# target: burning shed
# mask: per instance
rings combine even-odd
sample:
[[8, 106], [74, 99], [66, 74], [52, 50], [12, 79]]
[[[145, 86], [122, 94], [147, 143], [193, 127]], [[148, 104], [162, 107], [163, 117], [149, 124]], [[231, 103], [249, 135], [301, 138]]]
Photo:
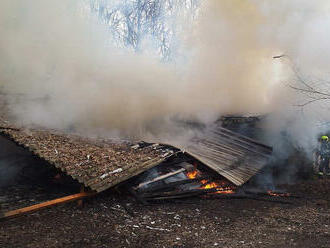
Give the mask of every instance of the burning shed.
[[165, 161], [174, 156], [185, 153], [212, 169], [238, 186], [244, 184], [264, 166], [272, 152], [271, 148], [252, 139], [218, 126], [208, 128], [192, 138], [185, 144], [174, 146], [161, 144], [140, 142], [136, 143], [121, 140], [97, 139], [90, 139], [51, 130], [25, 130], [8, 125], [8, 122], [3, 121], [0, 130], [2, 135], [12, 140], [19, 145], [27, 149], [37, 156], [42, 158], [91, 189], [100, 192], [141, 173]]
[[[0, 125], [0, 134], [4, 137], [13, 141], [18, 145], [26, 149], [36, 156], [44, 160], [79, 182], [89, 191], [98, 193], [106, 190], [118, 184], [141, 175], [152, 168], [172, 168], [163, 172], [163, 173], [138, 184], [144, 184], [157, 185], [153, 182], [160, 181], [166, 184], [165, 188], [174, 184], [181, 187], [181, 183], [185, 184], [198, 183], [193, 190], [196, 194], [201, 192], [198, 185], [202, 185], [204, 193], [227, 190], [226, 185], [239, 186], [245, 183], [265, 165], [272, 151], [269, 147], [249, 138], [218, 126], [209, 127], [190, 139], [187, 143], [175, 146], [155, 143], [137, 142], [115, 139], [91, 139], [54, 130], [16, 128], [2, 118]], [[226, 180], [225, 185], [213, 184], [209, 177], [191, 177], [192, 173], [198, 172], [201, 167]], [[181, 173], [185, 174], [185, 178], [173, 179]], [[180, 197], [183, 193], [172, 192], [171, 194]], [[173, 178], [169, 182], [162, 179]], [[191, 195], [191, 189], [187, 192]]]

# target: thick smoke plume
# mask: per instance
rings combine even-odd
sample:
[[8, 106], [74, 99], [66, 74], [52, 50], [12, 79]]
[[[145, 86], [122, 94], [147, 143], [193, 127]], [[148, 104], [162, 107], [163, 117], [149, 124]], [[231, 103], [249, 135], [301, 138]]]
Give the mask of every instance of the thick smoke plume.
[[[10, 112], [19, 124], [44, 126], [54, 128], [79, 130], [87, 133], [101, 131], [103, 135], [131, 135], [140, 137], [159, 130], [173, 130], [172, 119], [195, 119], [205, 122], [212, 122], [222, 114], [260, 114], [275, 113], [269, 119], [270, 135], [284, 129], [288, 129], [288, 122], [292, 125], [291, 129], [299, 135], [306, 132], [309, 127], [300, 125], [300, 112], [290, 107], [297, 100], [295, 92], [288, 89], [283, 82], [288, 83], [295, 77], [288, 63], [293, 63], [307, 73], [324, 75], [330, 56], [328, 37], [330, 22], [329, 5], [327, 1], [283, 0], [272, 1], [242, 0], [216, 0], [202, 1], [198, 18], [195, 23], [184, 23], [178, 19], [176, 23], [185, 27], [186, 32], [180, 34], [185, 59], [178, 58], [176, 63], [162, 63], [148, 52], [135, 53], [113, 47], [107, 27], [101, 25], [92, 17], [86, 18], [84, 6], [85, 1], [65, 1], [35, 0], [31, 2], [20, 0], [1, 0], [0, 7], [0, 80], [3, 92], [10, 95]], [[291, 58], [291, 62], [275, 61], [272, 56], [287, 53]], [[312, 122], [310, 114], [317, 106], [313, 105], [305, 116]], [[315, 130], [309, 132], [315, 138]], [[302, 140], [307, 143], [311, 140]]]
[[156, 58], [120, 51], [111, 46], [107, 29], [86, 18], [81, 12], [81, 6], [63, 1], [58, 2], [41, 0], [28, 3], [21, 1], [1, 1], [1, 25], [1, 62], [0, 72], [2, 85], [5, 92], [17, 95], [11, 109], [18, 121], [25, 125], [34, 124], [55, 128], [101, 128], [107, 130], [128, 130], [136, 132], [138, 128], [151, 121], [175, 111], [175, 101], [170, 93], [169, 89], [175, 90], [177, 83], [175, 71], [168, 66], [160, 63]]

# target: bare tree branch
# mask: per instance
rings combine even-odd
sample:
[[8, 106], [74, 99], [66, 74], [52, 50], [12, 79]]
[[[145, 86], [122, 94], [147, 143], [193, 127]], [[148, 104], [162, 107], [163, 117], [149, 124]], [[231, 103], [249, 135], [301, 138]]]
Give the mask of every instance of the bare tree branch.
[[178, 16], [188, 16], [193, 20], [198, 12], [200, 0], [124, 0], [120, 1], [104, 0], [90, 0], [90, 5], [93, 12], [97, 14], [104, 23], [108, 25], [116, 43], [139, 52], [141, 48], [142, 42], [145, 37], [152, 37], [152, 42], [156, 45], [161, 57], [166, 60], [170, 59], [176, 48], [176, 44], [175, 44], [178, 26], [171, 22]]
[[289, 87], [295, 90], [308, 93], [312, 94], [316, 94], [325, 96], [330, 97], [330, 94], [318, 91], [319, 90], [308, 90], [292, 86], [291, 84]]
[[298, 104], [293, 106], [300, 107], [304, 107], [310, 104], [317, 102], [323, 101], [330, 100], [330, 91], [323, 87], [325, 83], [329, 82], [328, 81], [320, 79], [316, 80], [309, 77], [304, 77], [300, 72], [298, 68], [293, 61], [288, 55], [284, 54], [276, 56], [272, 57], [275, 59], [280, 59], [285, 58], [289, 60], [290, 64], [291, 67], [296, 77], [295, 83], [297, 86], [290, 84], [288, 84], [289, 87], [302, 95], [306, 98], [304, 103]]
[[314, 99], [309, 101], [302, 104], [298, 104], [294, 106], [300, 107], [303, 107], [307, 105], [318, 101], [325, 100], [330, 100], [330, 98], [317, 98], [319, 99]]

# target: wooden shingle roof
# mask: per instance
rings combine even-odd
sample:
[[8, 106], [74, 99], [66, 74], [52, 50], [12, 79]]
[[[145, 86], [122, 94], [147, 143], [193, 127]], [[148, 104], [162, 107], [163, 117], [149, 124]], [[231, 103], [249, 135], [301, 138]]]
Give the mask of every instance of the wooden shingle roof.
[[156, 144], [142, 148], [136, 149], [137, 145], [128, 141], [110, 140], [97, 140], [84, 138], [77, 136], [60, 133], [53, 133], [48, 130], [23, 130], [3, 125], [0, 129], [0, 133], [17, 144], [27, 149], [35, 155], [47, 161], [81, 183], [95, 191], [100, 192], [107, 189], [152, 167], [160, 163], [173, 155], [175, 151], [169, 148]]

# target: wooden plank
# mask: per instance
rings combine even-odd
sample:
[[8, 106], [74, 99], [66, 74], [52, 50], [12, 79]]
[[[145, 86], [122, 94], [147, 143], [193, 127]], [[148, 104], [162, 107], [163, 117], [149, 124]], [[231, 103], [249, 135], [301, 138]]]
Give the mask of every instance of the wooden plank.
[[160, 196], [162, 197], [169, 196], [176, 196], [189, 194], [204, 194], [217, 192], [222, 190], [222, 187], [214, 187], [216, 188], [204, 189], [199, 188], [195, 189], [185, 190], [176, 191], [170, 191], [158, 192], [144, 193], [140, 194], [140, 197], [142, 197], [146, 199], [152, 198]]
[[192, 193], [181, 195], [162, 196], [159, 196], [151, 198], [147, 198], [147, 199], [149, 202], [152, 201], [166, 200], [175, 199], [179, 199], [192, 197], [199, 196], [206, 193], [201, 192], [192, 192]]
[[182, 168], [173, 172], [168, 173], [157, 177], [149, 181], [141, 183], [134, 188], [135, 190], [139, 189], [144, 186], [160, 181], [176, 175], [185, 171], [187, 170], [184, 168]]
[[15, 210], [0, 214], [0, 220], [3, 220], [19, 216], [33, 212], [44, 208], [68, 202], [73, 201], [92, 196], [96, 194], [95, 192], [80, 192], [82, 193], [75, 194], [60, 198], [52, 200], [38, 204], [23, 208]]
[[176, 181], [153, 187], [145, 189], [139, 191], [140, 195], [142, 193], [154, 192], [162, 190], [162, 191], [178, 186], [195, 183], [199, 183], [202, 180], [208, 180], [212, 179], [212, 178], [208, 176], [206, 177], [200, 177], [192, 179], [185, 179]]

